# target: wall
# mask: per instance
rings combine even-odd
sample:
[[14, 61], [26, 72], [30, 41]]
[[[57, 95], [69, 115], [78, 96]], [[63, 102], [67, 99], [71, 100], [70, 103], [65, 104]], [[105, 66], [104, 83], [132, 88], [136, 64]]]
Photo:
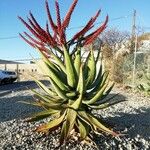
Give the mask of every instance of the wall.
[[43, 74], [40, 70], [36, 64], [0, 64], [0, 69], [4, 70], [15, 71], [18, 75], [18, 80], [20, 81], [27, 80], [31, 80], [31, 75], [37, 76], [38, 78], [43, 79]]

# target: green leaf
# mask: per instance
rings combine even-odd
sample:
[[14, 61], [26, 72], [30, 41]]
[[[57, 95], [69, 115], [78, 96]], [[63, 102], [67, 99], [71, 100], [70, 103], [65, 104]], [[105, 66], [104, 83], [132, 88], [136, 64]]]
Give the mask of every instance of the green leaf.
[[54, 88], [56, 92], [60, 97], [61, 98], [65, 100], [69, 99], [68, 98], [63, 90], [61, 90], [57, 84], [52, 80], [50, 80], [52, 85]]
[[84, 140], [88, 135], [90, 131], [90, 126], [86, 123], [80, 119], [77, 119], [77, 122], [80, 134], [81, 139]]
[[108, 85], [108, 81], [107, 83], [104, 83], [106, 84], [102, 86], [104, 87], [100, 87], [98, 91], [95, 95], [94, 97], [89, 100], [84, 101], [82, 102], [86, 104], [90, 105], [88, 104], [93, 104], [99, 100], [100, 98], [101, 100], [102, 95], [103, 97], [104, 92]]
[[90, 56], [87, 63], [88, 73], [88, 77], [86, 81], [86, 86], [87, 86], [91, 85], [95, 78], [96, 72], [96, 64], [93, 51], [91, 48], [91, 51]]
[[97, 56], [95, 62], [96, 60], [96, 64], [99, 60], [99, 56], [100, 57], [101, 50], [98, 50]]
[[69, 87], [70, 86], [73, 88], [75, 88], [76, 84], [75, 67], [74, 69], [73, 61], [70, 55], [69, 54], [69, 53], [65, 47], [64, 48], [64, 58], [66, 69], [67, 79]]
[[83, 71], [85, 80], [87, 80], [88, 76], [88, 68], [89, 70], [88, 65], [88, 61], [91, 54], [91, 53], [90, 51], [85, 59], [83, 67]]
[[104, 72], [102, 76], [99, 78], [98, 77], [99, 80], [95, 87], [89, 92], [87, 93], [86, 94], [87, 99], [89, 99], [93, 98], [95, 94], [99, 91], [100, 91], [100, 90], [104, 85], [106, 82], [107, 79], [108, 81], [108, 72]]
[[41, 103], [37, 102], [32, 102], [22, 101], [18, 101], [18, 103], [21, 103], [29, 105], [37, 106], [41, 107], [42, 106]]
[[61, 59], [57, 56], [51, 52], [50, 53], [50, 54], [53, 58], [54, 59], [56, 64], [61, 68], [64, 73], [66, 73], [66, 69]]
[[103, 95], [104, 96], [100, 96], [102, 97], [96, 102], [99, 102], [106, 98], [110, 93], [112, 90], [115, 84], [114, 83], [107, 89], [106, 90]]
[[41, 112], [36, 113], [33, 115], [32, 115], [30, 119], [28, 119], [26, 120], [30, 122], [37, 121], [38, 121], [48, 117], [52, 115], [53, 114], [55, 114], [59, 112], [59, 110], [49, 109]]
[[48, 103], [52, 103], [59, 104], [64, 102], [64, 100], [59, 98], [58, 100], [58, 97], [52, 97], [49, 95], [50, 96], [44, 95], [43, 95], [39, 93], [32, 89], [31, 91], [39, 98], [41, 99], [39, 100], [43, 100]]
[[112, 135], [115, 136], [119, 135], [108, 128], [103, 125], [98, 119], [91, 114], [87, 113], [83, 111], [81, 111], [79, 112], [80, 116], [83, 116], [81, 117], [89, 121], [90, 124], [97, 127], [99, 130]]
[[80, 70], [79, 81], [78, 82], [77, 91], [79, 92], [79, 96], [77, 100], [70, 106], [75, 109], [79, 109], [80, 106], [82, 102], [82, 99], [84, 91], [84, 79], [82, 67], [81, 65]]
[[73, 130], [77, 115], [77, 112], [74, 110], [69, 108], [67, 111], [66, 120], [63, 124], [61, 132], [60, 143], [64, 143], [62, 142], [67, 139], [71, 131]]
[[39, 67], [40, 65], [41, 71], [42, 69], [44, 73], [54, 81], [55, 81], [55, 82], [62, 90], [66, 90], [67, 92], [68, 88], [67, 85], [63, 85], [65, 84], [61, 81], [60, 77], [55, 74], [52, 69], [47, 66], [48, 65], [43, 62], [38, 62]]
[[81, 60], [81, 48], [79, 47], [76, 52], [75, 54], [75, 58], [74, 63], [76, 74], [78, 76], [80, 72]]
[[89, 121], [93, 124], [100, 130], [106, 133], [110, 134], [114, 136], [118, 136], [119, 134], [114, 132], [108, 128], [103, 125], [97, 118], [90, 114], [88, 114]]
[[102, 64], [100, 64], [100, 68], [98, 72], [97, 76], [92, 84], [87, 87], [87, 89], [92, 89], [101, 83], [101, 82], [103, 78], [101, 77], [103, 77], [102, 72]]
[[42, 52], [37, 48], [36, 48], [38, 52], [39, 52], [41, 57], [46, 64], [55, 71], [57, 72], [58, 71], [54, 64], [55, 63], [53, 63], [46, 57], [47, 56], [42, 53], [44, 52]]
[[70, 99], [71, 99], [77, 96], [77, 92], [75, 91], [71, 91], [67, 93], [66, 92], [66, 96]]
[[44, 132], [50, 130], [52, 131], [53, 129], [54, 128], [60, 125], [64, 120], [65, 114], [67, 113], [63, 113], [63, 115], [58, 118], [56, 118], [53, 120], [45, 124], [38, 127], [37, 127], [36, 131], [40, 132]]
[[118, 100], [114, 101], [108, 101], [104, 103], [95, 105], [89, 105], [90, 108], [95, 109], [102, 109], [107, 108], [111, 106], [119, 103], [122, 102], [127, 101], [125, 100]]
[[38, 81], [34, 76], [33, 79], [42, 90], [46, 93], [51, 96], [56, 96], [57, 94], [48, 88], [47, 89], [47, 85], [46, 87], [42, 82]]

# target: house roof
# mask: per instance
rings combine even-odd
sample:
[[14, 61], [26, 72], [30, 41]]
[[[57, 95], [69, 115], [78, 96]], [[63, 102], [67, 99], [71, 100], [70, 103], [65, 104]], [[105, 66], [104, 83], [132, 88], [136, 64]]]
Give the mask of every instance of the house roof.
[[19, 62], [14, 61], [4, 60], [0, 59], [0, 64], [22, 64]]

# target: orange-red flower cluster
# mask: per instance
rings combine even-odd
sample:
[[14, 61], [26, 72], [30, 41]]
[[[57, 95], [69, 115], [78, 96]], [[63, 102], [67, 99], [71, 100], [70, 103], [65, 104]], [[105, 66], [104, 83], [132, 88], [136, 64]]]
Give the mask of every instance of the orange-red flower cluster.
[[[71, 17], [72, 14], [76, 5], [77, 5], [78, 0], [74, 0], [66, 15], [63, 20], [62, 22], [61, 20], [59, 4], [57, 0], [55, 0], [55, 7], [57, 20], [56, 24], [53, 20], [50, 11], [48, 3], [48, 1], [46, 0], [45, 5], [49, 23], [47, 22], [46, 25], [46, 29], [43, 29], [38, 23], [31, 12], [29, 14], [28, 22], [27, 22], [23, 19], [20, 17], [18, 17], [21, 21], [28, 29], [32, 34], [32, 35], [27, 34], [29, 33], [24, 32], [24, 35], [20, 34], [21, 37], [30, 45], [34, 47], [38, 47], [40, 50], [45, 51], [46, 51], [48, 46], [52, 48], [54, 48], [59, 47], [63, 45], [69, 44], [71, 45], [80, 41], [80, 43], [82, 46], [87, 45], [92, 43], [106, 27], [108, 20], [108, 15], [106, 18], [105, 22], [97, 29], [93, 32], [87, 35], [87, 33], [90, 29], [94, 27], [94, 24], [100, 13], [100, 10], [97, 12], [95, 16], [90, 19], [83, 29], [74, 35], [72, 39], [67, 42], [66, 39], [66, 28], [68, 27]], [[50, 31], [49, 24], [53, 32], [52, 34]]]

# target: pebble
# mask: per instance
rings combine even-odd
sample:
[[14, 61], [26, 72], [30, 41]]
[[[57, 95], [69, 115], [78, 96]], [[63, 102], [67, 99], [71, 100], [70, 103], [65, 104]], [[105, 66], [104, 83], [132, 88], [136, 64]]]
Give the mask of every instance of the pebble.
[[[143, 96], [128, 92], [120, 91], [120, 94], [124, 96], [128, 101], [124, 102], [125, 103], [120, 103], [112, 107], [108, 108], [104, 110], [94, 111], [93, 113], [99, 116], [99, 113], [104, 118], [114, 125], [115, 125], [115, 130], [120, 130], [124, 135], [120, 137], [114, 138], [110, 136], [96, 135], [92, 135], [94, 136], [93, 140], [97, 145], [97, 149], [94, 144], [83, 144], [79, 142], [77, 137], [68, 139], [70, 140], [66, 142], [66, 145], [63, 144], [61, 148], [56, 148], [58, 144], [59, 135], [59, 131], [57, 130], [53, 132], [48, 136], [44, 136], [33, 131], [34, 127], [39, 125], [41, 123], [47, 122], [47, 120], [42, 121], [33, 123], [26, 123], [24, 117], [28, 116], [34, 112], [40, 111], [35, 107], [27, 106], [16, 103], [18, 101], [22, 98], [21, 100], [26, 100], [26, 97], [30, 97], [28, 91], [22, 91], [18, 93], [14, 92], [7, 96], [2, 97], [0, 101], [0, 109], [2, 113], [0, 113], [0, 150], [52, 150], [56, 149], [61, 150], [65, 149], [68, 150], [99, 150], [103, 149], [122, 150], [150, 150], [150, 131], [146, 130], [146, 132], [144, 131], [150, 124], [150, 103], [149, 98]], [[7, 106], [9, 109], [4, 108], [3, 106]], [[3, 115], [7, 112], [7, 115]], [[4, 119], [3, 116], [7, 116]]]

